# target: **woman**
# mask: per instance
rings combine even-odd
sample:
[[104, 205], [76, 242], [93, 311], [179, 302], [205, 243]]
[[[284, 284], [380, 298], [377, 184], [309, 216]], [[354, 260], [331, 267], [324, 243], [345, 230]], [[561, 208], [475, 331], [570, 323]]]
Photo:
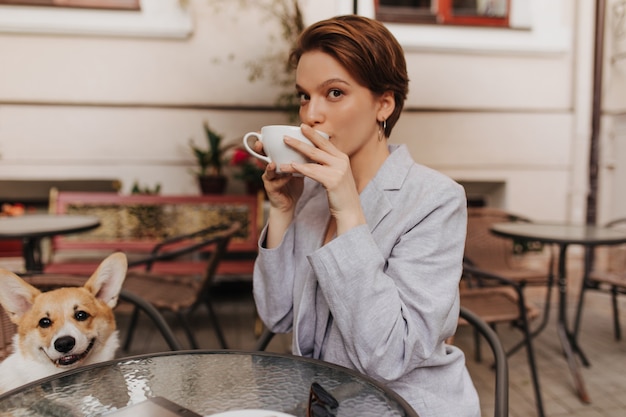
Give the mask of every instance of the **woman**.
[[[315, 146], [286, 137], [285, 143], [307, 156], [313, 163], [283, 165], [279, 175], [273, 162], [267, 165], [263, 178], [270, 204], [268, 223], [262, 234], [254, 275], [254, 293], [258, 311], [265, 324], [274, 332], [293, 332], [293, 354], [316, 358], [355, 369], [386, 384], [406, 399], [421, 416], [478, 416], [480, 412], [476, 392], [466, 369], [462, 351], [443, 342], [455, 332], [459, 309], [458, 285], [461, 272], [466, 225], [466, 203], [463, 189], [447, 177], [414, 162], [405, 146], [387, 145], [387, 140], [401, 113], [408, 89], [408, 79], [403, 51], [391, 33], [377, 21], [352, 15], [317, 22], [304, 31], [290, 57], [296, 66], [296, 87], [299, 95], [302, 130]], [[329, 134], [328, 141], [314, 130]]]

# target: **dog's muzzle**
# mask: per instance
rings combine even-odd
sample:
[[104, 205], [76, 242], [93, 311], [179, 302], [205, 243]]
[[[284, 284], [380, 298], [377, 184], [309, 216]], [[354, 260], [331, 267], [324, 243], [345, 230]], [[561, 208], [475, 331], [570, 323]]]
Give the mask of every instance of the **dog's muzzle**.
[[[86, 358], [92, 349], [95, 343], [95, 339], [92, 339], [89, 344], [86, 350], [79, 354], [75, 354], [67, 355], [63, 356], [58, 359], [54, 360], [51, 359], [55, 366], [69, 366], [74, 364]], [[61, 353], [66, 353], [70, 351], [74, 348], [75, 344], [75, 340], [72, 336], [68, 336], [57, 339], [54, 344], [55, 350]]]

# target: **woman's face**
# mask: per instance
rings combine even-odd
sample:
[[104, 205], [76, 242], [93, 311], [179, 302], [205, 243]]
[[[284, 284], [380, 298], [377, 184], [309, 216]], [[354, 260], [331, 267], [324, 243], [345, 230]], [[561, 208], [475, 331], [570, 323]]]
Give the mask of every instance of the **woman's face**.
[[299, 60], [296, 72], [296, 87], [300, 97], [300, 109], [299, 114], [302, 122], [328, 134], [332, 143], [340, 150], [352, 158], [361, 152], [376, 148], [379, 141], [379, 125], [377, 121], [385, 119], [393, 112], [393, 97], [389, 100], [389, 96], [375, 97], [369, 89], [359, 84], [339, 62], [329, 55], [320, 51], [311, 51], [303, 54]]

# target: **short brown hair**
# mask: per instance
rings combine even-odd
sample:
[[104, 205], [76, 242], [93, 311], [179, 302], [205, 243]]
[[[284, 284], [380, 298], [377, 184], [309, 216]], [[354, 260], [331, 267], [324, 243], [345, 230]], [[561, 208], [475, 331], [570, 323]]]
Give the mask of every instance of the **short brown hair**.
[[309, 51], [318, 50], [328, 54], [334, 58], [352, 74], [358, 82], [378, 96], [388, 91], [393, 91], [396, 108], [387, 120], [385, 132], [385, 136], [389, 137], [390, 133], [400, 116], [408, 91], [408, 77], [403, 49], [396, 39], [381, 22], [357, 15], [346, 15], [332, 18], [315, 23], [305, 29], [299, 37], [294, 48], [290, 54], [290, 63], [295, 67], [304, 53]]

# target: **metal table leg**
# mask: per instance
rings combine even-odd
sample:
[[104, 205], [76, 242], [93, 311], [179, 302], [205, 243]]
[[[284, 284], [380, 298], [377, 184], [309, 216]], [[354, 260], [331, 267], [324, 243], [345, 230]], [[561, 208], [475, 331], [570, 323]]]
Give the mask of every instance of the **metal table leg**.
[[578, 353], [583, 356], [574, 341], [573, 335], [569, 331], [567, 324], [566, 310], [567, 296], [566, 291], [567, 287], [566, 266], [566, 254], [567, 244], [562, 243], [560, 247], [558, 272], [559, 310], [557, 328], [559, 338], [571, 373], [574, 380], [574, 383], [580, 399], [585, 403], [591, 403], [590, 399], [585, 387], [583, 379], [576, 361], [575, 354]]

